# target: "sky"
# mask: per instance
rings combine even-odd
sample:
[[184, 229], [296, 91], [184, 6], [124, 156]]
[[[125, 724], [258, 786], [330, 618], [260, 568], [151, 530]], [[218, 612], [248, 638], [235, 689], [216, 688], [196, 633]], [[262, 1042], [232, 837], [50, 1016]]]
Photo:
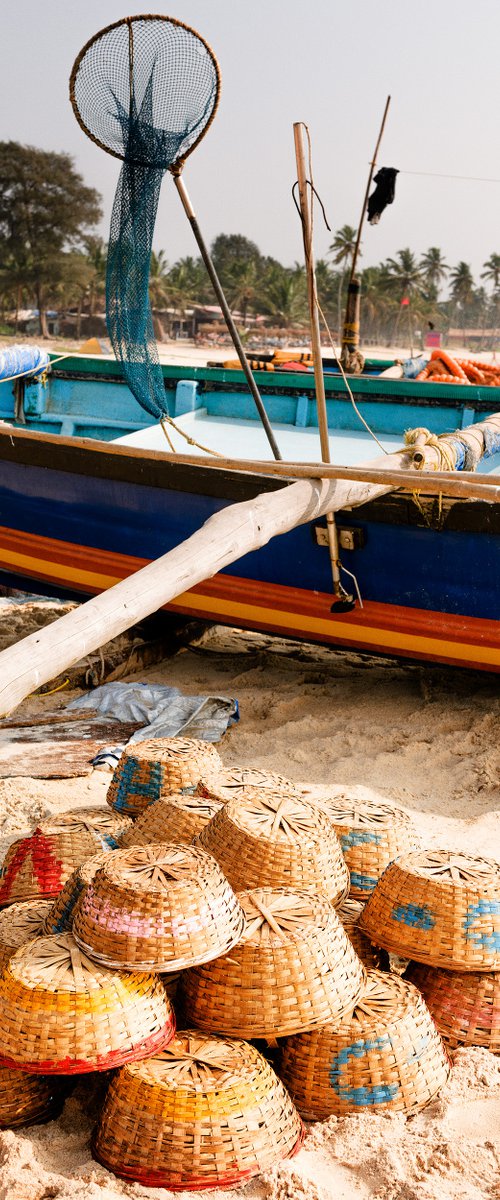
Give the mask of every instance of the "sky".
[[[303, 261], [300, 223], [290, 194], [296, 174], [292, 124], [306, 122], [312, 141], [314, 182], [323, 202], [332, 233], [325, 228], [318, 210], [315, 220], [315, 258], [326, 258], [335, 231], [346, 223], [357, 226], [372, 157], [387, 95], [392, 99], [378, 164], [399, 168], [394, 204], [385, 211], [378, 226], [365, 226], [362, 265], [375, 264], [409, 246], [417, 255], [439, 245], [451, 267], [465, 259], [477, 279], [491, 253], [500, 253], [500, 70], [500, 5], [497, 0], [349, 0], [175, 0], [168, 0], [167, 14], [193, 26], [212, 47], [221, 67], [222, 85], [220, 105], [212, 126], [186, 163], [183, 179], [207, 243], [220, 233], [244, 235], [285, 265]], [[100, 28], [139, 9], [118, 0], [3, 0], [1, 7], [0, 72], [0, 138], [70, 153], [85, 182], [102, 193], [104, 214], [100, 231], [106, 239], [120, 163], [93, 144], [78, 127], [69, 102], [68, 81], [73, 61], [84, 43]], [[154, 242], [170, 264], [198, 250], [170, 176], [163, 183]], [[445, 176], [474, 176], [499, 182], [474, 182]]]

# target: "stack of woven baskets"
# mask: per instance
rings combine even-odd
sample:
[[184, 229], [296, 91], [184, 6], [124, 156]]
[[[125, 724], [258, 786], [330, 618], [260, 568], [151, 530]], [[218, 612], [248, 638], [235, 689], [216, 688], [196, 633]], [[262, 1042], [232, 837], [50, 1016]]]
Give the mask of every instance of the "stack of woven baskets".
[[460, 1044], [484, 1046], [497, 1053], [500, 1049], [500, 870], [496, 862], [472, 855], [430, 849], [405, 855], [388, 867], [360, 917], [360, 927], [374, 942], [411, 961], [404, 976], [419, 988], [442, 1036], [452, 1049]]
[[[187, 845], [217, 813], [222, 802], [193, 792], [203, 773], [206, 788], [222, 764], [213, 746], [172, 739], [130, 748], [116, 771], [109, 798], [115, 809], [77, 811], [44, 823], [9, 850], [2, 875], [3, 910], [0, 914], [0, 1127], [50, 1119], [61, 1105], [63, 1077], [117, 1068], [94, 1138], [94, 1156], [123, 1178], [174, 1189], [225, 1186], [248, 1179], [297, 1150], [304, 1135], [300, 1118], [283, 1084], [261, 1054], [240, 1037], [230, 1039], [198, 1030], [176, 1033], [173, 1009], [163, 982], [232, 953], [248, 925], [246, 913], [217, 861], [200, 846]], [[363, 969], [332, 911], [337, 943], [328, 952], [332, 963], [340, 958], [338, 941], [344, 939], [352, 977], [351, 988], [357, 994]], [[335, 991], [332, 980], [322, 980], [317, 963], [317, 989], [324, 1005]]]
[[[94, 1136], [94, 1157], [123, 1179], [174, 1190], [225, 1187], [244, 1181], [298, 1150], [303, 1136], [301, 1119], [376, 1107], [413, 1113], [434, 1096], [448, 1075], [449, 1061], [424, 1001], [412, 983], [376, 969], [388, 961], [368, 913], [388, 872], [416, 843], [408, 817], [389, 803], [354, 802], [345, 796], [320, 807], [281, 776], [250, 768], [225, 770], [213, 746], [181, 737], [128, 746], [113, 776], [106, 810], [79, 810], [44, 823], [8, 851], [0, 884], [0, 1084], [0, 1126], [50, 1118], [62, 1101], [58, 1078], [116, 1068]], [[281, 1079], [250, 1041], [257, 1038], [279, 1047]], [[176, 1033], [171, 996], [179, 979], [179, 1012], [184, 1008], [187, 1028]]]

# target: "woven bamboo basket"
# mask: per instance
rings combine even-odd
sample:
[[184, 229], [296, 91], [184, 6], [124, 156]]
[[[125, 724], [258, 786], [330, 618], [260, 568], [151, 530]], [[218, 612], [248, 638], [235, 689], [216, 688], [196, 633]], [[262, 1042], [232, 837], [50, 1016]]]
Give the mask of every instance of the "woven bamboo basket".
[[0, 907], [23, 900], [56, 897], [73, 870], [87, 859], [103, 849], [103, 838], [93, 824], [88, 822], [78, 811], [60, 816], [53, 816], [39, 824], [32, 834], [13, 843], [7, 852], [0, 874]]
[[419, 1110], [435, 1097], [448, 1078], [450, 1063], [443, 1044], [425, 1004], [417, 989], [396, 975], [372, 971], [368, 973], [366, 990], [350, 1017], [340, 1022], [329, 1024], [308, 1033], [297, 1034], [284, 1042], [279, 1072], [303, 1118], [321, 1120], [333, 1114], [360, 1113], [364, 1108], [376, 1112], [391, 1110], [410, 1114]]
[[401, 956], [431, 965], [463, 971], [500, 971], [500, 867], [494, 861], [462, 853], [438, 850], [428, 850], [409, 853], [389, 865], [367, 903], [359, 920], [360, 928], [377, 944]]
[[151, 1054], [171, 1040], [175, 1027], [172, 1007], [160, 980], [152, 974], [112, 972], [98, 966], [80, 951], [70, 933], [39, 937], [21, 947], [11, 958], [0, 981], [0, 1064], [36, 1073], [51, 1074], [68, 1074], [107, 1070], [129, 1061]]
[[166, 795], [196, 788], [201, 776], [208, 776], [222, 769], [222, 762], [216, 748], [210, 743], [188, 738], [179, 737], [168, 739], [153, 739], [126, 746], [115, 770], [106, 797], [107, 803], [116, 811], [136, 818], [151, 804]]
[[124, 814], [113, 811], [107, 804], [83, 807], [69, 810], [62, 816], [79, 816], [83, 819], [98, 832], [102, 839], [102, 850], [118, 848], [119, 840], [133, 824], [132, 819]]
[[452, 1050], [460, 1045], [487, 1047], [492, 1053], [500, 1054], [500, 973], [470, 972], [455, 972], [412, 962], [403, 976], [419, 989], [442, 1037]]
[[234, 889], [238, 891], [261, 887], [285, 887], [323, 893], [333, 904], [338, 903], [348, 894], [349, 876], [336, 834], [327, 818], [315, 805], [300, 797], [289, 797], [263, 789], [256, 789], [226, 803], [197, 837], [196, 842], [215, 856]]
[[254, 1047], [244, 1042], [204, 1036], [197, 1031], [181, 1032], [162, 1053], [139, 1064], [127, 1066], [117, 1073], [110, 1086], [93, 1143], [94, 1157], [117, 1176], [151, 1187], [164, 1187], [173, 1191], [231, 1187], [256, 1175], [295, 1153], [304, 1138], [300, 1117], [270, 1065]]
[[45, 919], [52, 906], [51, 900], [35, 900], [13, 904], [0, 911], [0, 975], [14, 952], [26, 942], [43, 933]]
[[187, 1023], [201, 1029], [246, 1039], [279, 1037], [335, 1020], [353, 1009], [362, 992], [365, 982], [365, 972], [331, 904], [322, 896], [282, 889], [256, 889], [237, 895], [247, 918], [247, 927], [239, 943], [230, 953], [204, 966], [194, 968], [183, 975], [182, 988]]
[[44, 919], [43, 932], [47, 934], [56, 934], [71, 930], [76, 906], [86, 888], [102, 865], [106, 862], [113, 851], [109, 850], [95, 855], [88, 859], [75, 869], [54, 901], [50, 903], [50, 907]]
[[241, 798], [249, 789], [253, 791], [262, 788], [268, 789], [275, 794], [281, 794], [291, 796], [300, 795], [300, 789], [290, 781], [281, 775], [258, 768], [226, 768], [209, 778], [202, 778], [198, 785], [198, 793], [221, 804], [226, 804], [229, 800]]
[[337, 915], [342, 923], [346, 933], [363, 965], [369, 969], [389, 969], [389, 961], [387, 952], [372, 944], [367, 936], [360, 930], [358, 922], [364, 905], [348, 896], [336, 909]]
[[73, 932], [80, 947], [97, 961], [109, 966], [133, 970], [146, 969], [169, 973], [208, 960], [228, 951], [240, 938], [245, 925], [243, 910], [216, 861], [202, 850], [178, 844], [161, 844], [115, 851], [97, 873], [82, 897], [74, 917]]
[[186, 844], [190, 844], [192, 840], [212, 818], [221, 806], [202, 795], [177, 793], [156, 801], [136, 820], [120, 839], [120, 846], [124, 848], [135, 846], [172, 842]]
[[63, 1102], [63, 1094], [59, 1081], [39, 1075], [31, 1075], [16, 1069], [0, 1067], [0, 1129], [12, 1129], [48, 1121], [58, 1116]]
[[380, 877], [390, 862], [401, 855], [419, 847], [420, 843], [410, 817], [403, 810], [387, 801], [359, 800], [345, 797], [321, 801], [321, 807], [331, 821], [337, 833], [350, 875], [350, 897], [365, 901], [374, 889]]

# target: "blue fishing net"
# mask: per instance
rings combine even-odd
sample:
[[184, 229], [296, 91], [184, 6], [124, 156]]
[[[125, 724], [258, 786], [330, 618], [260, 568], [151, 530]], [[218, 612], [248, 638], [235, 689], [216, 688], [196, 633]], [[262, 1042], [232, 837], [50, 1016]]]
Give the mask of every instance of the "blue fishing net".
[[171, 18], [141, 16], [126, 19], [100, 31], [84, 48], [75, 63], [70, 80], [70, 96], [79, 124], [98, 145], [123, 161], [112, 210], [106, 280], [106, 308], [109, 337], [128, 384], [141, 406], [157, 419], [169, 412], [154, 332], [149, 295], [149, 275], [151, 251], [162, 178], [167, 170], [180, 170], [185, 159], [206, 131], [217, 106], [220, 82], [218, 65], [209, 46], [192, 30]]

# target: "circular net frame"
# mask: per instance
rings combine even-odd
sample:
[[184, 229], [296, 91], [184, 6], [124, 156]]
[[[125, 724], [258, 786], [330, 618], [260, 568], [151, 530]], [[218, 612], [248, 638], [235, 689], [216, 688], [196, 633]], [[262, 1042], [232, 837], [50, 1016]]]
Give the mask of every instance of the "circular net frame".
[[108, 331], [116, 357], [121, 364], [128, 386], [141, 406], [156, 419], [169, 414], [149, 300], [149, 271], [156, 216], [162, 178], [167, 169], [179, 175], [186, 157], [203, 137], [216, 112], [220, 89], [220, 75], [217, 62], [207, 43], [191, 28], [167, 16], [141, 15], [123, 19], [101, 30], [88, 42], [77, 57], [70, 77], [70, 99], [78, 122], [86, 134], [102, 149], [123, 161], [112, 212], [106, 274], [106, 308]]

